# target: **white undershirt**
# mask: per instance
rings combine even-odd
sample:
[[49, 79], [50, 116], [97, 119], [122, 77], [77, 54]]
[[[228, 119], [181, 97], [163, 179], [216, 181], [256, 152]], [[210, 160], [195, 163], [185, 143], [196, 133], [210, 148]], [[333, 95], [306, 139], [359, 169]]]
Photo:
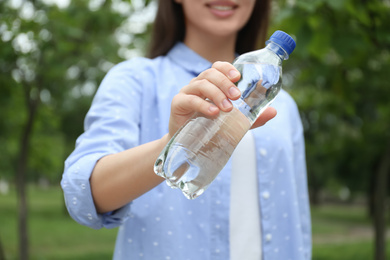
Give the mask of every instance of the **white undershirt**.
[[237, 147], [232, 156], [231, 198], [230, 204], [230, 260], [261, 260], [261, 238], [260, 215], [258, 192], [258, 184], [256, 170], [256, 158], [254, 138], [252, 133], [249, 130]]

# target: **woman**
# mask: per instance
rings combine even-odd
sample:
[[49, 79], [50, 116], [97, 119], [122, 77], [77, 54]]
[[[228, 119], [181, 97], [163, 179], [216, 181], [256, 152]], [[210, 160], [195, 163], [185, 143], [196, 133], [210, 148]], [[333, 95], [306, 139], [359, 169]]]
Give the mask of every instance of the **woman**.
[[[250, 192], [238, 182], [237, 173], [246, 174], [235, 162], [240, 154], [234, 156], [202, 196], [194, 200], [188, 200], [177, 190], [170, 189], [153, 171], [154, 162], [160, 152], [180, 126], [196, 111], [212, 117], [222, 111], [229, 112], [232, 108], [231, 100], [239, 99], [240, 93], [233, 83], [240, 78], [238, 71], [230, 64], [238, 53], [246, 52], [254, 49], [258, 39], [264, 42], [268, 23], [269, 1], [242, 0], [230, 1], [161, 0], [156, 18], [150, 53], [151, 59], [139, 58], [124, 62], [114, 67], [103, 80], [85, 120], [85, 132], [78, 138], [75, 150], [66, 161], [62, 184], [68, 209], [72, 217], [80, 223], [95, 228], [120, 226], [114, 255], [115, 259], [310, 259], [310, 225], [302, 128], [295, 103], [287, 93], [282, 90], [274, 104], [279, 114], [265, 126], [253, 129], [244, 141], [244, 151], [251, 147], [248, 154], [254, 156], [248, 164], [255, 165], [247, 171], [254, 172], [255, 184]], [[255, 124], [254, 128], [262, 125], [275, 116], [275, 108], [268, 108]], [[211, 99], [215, 105], [208, 103], [205, 98]]]

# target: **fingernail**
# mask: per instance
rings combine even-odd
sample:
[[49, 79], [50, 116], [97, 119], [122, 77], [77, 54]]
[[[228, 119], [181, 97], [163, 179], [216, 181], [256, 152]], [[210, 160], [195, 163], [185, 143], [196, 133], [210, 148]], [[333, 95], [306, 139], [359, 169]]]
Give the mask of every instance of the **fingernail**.
[[231, 87], [229, 90], [229, 95], [230, 93], [231, 97], [235, 97], [240, 95], [240, 91], [235, 87]]
[[217, 110], [218, 108], [214, 105], [210, 105], [209, 110], [211, 112], [213, 112]]
[[229, 78], [231, 79], [235, 78], [240, 74], [235, 70], [230, 70], [228, 73]]
[[232, 106], [231, 102], [226, 99], [225, 98], [222, 102], [222, 106], [225, 108], [230, 108]]

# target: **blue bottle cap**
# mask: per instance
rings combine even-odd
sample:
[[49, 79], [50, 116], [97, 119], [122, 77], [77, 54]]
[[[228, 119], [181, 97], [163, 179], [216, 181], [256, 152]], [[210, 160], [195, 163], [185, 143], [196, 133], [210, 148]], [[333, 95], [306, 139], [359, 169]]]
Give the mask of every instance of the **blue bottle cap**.
[[274, 42], [282, 47], [288, 54], [289, 55], [292, 53], [295, 48], [296, 44], [292, 37], [283, 31], [278, 30], [273, 33], [269, 40], [270, 41]]

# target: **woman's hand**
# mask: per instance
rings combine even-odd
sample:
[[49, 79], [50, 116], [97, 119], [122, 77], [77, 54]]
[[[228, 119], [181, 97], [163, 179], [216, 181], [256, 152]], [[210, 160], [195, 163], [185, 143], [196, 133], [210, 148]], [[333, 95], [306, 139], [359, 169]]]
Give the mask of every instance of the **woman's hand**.
[[[182, 88], [178, 94], [173, 98], [171, 106], [171, 112], [169, 126], [169, 138], [171, 138], [182, 125], [196, 112], [202, 113], [206, 116], [212, 117], [218, 115], [220, 110], [227, 112], [232, 110], [233, 106], [230, 100], [237, 100], [241, 95], [240, 90], [233, 84], [239, 80], [241, 75], [233, 65], [227, 62], [215, 62], [210, 69], [206, 70], [193, 79], [189, 84]], [[252, 127], [253, 128], [263, 125], [269, 120], [273, 118], [276, 114], [276, 110], [273, 108], [267, 108], [262, 114]], [[206, 100], [207, 99], [212, 100], [212, 103]]]
[[[135, 147], [121, 152], [108, 155], [100, 159], [93, 170], [90, 180], [93, 198], [97, 210], [102, 213], [112, 211], [119, 208], [153, 188], [165, 179], [153, 173], [153, 165], [162, 149], [174, 134], [195, 112], [199, 112], [208, 116], [216, 116], [220, 110], [227, 112], [231, 111], [233, 107], [230, 100], [236, 100], [241, 96], [240, 92], [234, 83], [238, 81], [240, 77], [239, 73], [230, 63], [222, 62], [217, 62], [213, 64], [212, 68], [205, 71], [195, 78], [174, 97], [171, 107], [171, 113], [169, 125], [169, 134], [158, 140]], [[276, 115], [275, 109], [269, 108], [260, 117], [255, 123], [252, 128], [265, 124], [270, 119]], [[214, 104], [211, 103], [205, 99], [210, 99]]]

